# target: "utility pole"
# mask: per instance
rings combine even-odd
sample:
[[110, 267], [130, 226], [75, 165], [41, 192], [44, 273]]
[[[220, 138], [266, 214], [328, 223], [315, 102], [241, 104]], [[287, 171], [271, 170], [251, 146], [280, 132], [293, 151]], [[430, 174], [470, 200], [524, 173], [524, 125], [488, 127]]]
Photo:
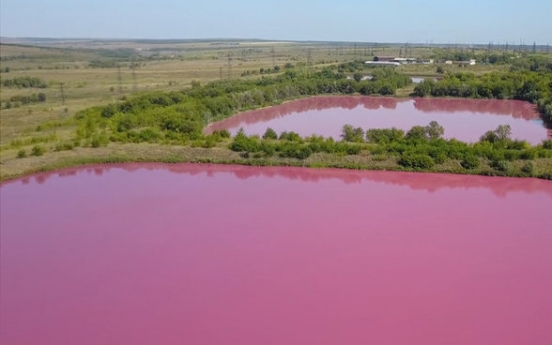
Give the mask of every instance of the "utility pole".
[[312, 61], [311, 48], [308, 48], [307, 53], [307, 71], [310, 76], [311, 65]]
[[230, 52], [229, 51], [227, 56], [228, 60], [228, 80], [230, 80], [232, 76], [232, 65], [231, 60], [232, 62], [232, 57]]
[[272, 64], [273, 69], [276, 65], [275, 58], [275, 50], [273, 45], [271, 48]]
[[60, 83], [60, 87], [62, 102], [63, 107], [65, 104], [65, 96], [64, 87], [64, 83]]
[[118, 82], [119, 97], [121, 100], [123, 95], [122, 80], [122, 76], [121, 67], [119, 63], [118, 66], [118, 78], [117, 76]]
[[133, 91], [137, 91], [138, 87], [137, 86], [137, 81], [135, 67], [135, 63], [133, 62], [131, 62], [131, 67], [133, 83]]

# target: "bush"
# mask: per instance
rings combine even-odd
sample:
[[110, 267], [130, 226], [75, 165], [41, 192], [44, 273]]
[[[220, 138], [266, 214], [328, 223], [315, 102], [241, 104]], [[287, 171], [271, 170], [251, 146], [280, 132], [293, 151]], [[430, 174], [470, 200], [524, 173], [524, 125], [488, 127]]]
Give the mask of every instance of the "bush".
[[211, 135], [218, 136], [221, 138], [230, 138], [231, 136], [231, 135], [229, 131], [225, 129], [221, 130], [215, 131]]
[[91, 147], [96, 148], [100, 147], [105, 146], [109, 143], [109, 138], [105, 135], [94, 135], [91, 139], [90, 143]]
[[461, 166], [464, 168], [468, 170], [472, 170], [478, 168], [480, 163], [479, 159], [474, 155], [466, 155], [461, 161]]
[[527, 162], [522, 166], [521, 170], [523, 173], [529, 176], [533, 176], [535, 172], [535, 166], [533, 162]]
[[491, 167], [496, 170], [500, 172], [507, 172], [509, 169], [509, 164], [507, 161], [501, 160], [499, 161], [492, 161], [491, 163]]
[[22, 149], [20, 150], [19, 150], [17, 154], [17, 158], [25, 158], [27, 155], [26, 150]]
[[418, 170], [421, 169], [428, 169], [432, 168], [435, 164], [434, 160], [430, 156], [422, 154], [410, 153], [406, 153], [402, 155], [398, 162], [402, 166]]
[[259, 151], [259, 144], [256, 137], [248, 137], [241, 129], [228, 147], [233, 151], [238, 152], [255, 152]]
[[69, 143], [60, 143], [56, 145], [55, 150], [57, 152], [61, 151], [65, 151], [72, 150], [74, 147], [73, 143], [67, 142]]
[[40, 145], [36, 145], [32, 148], [31, 155], [36, 156], [42, 156], [45, 152], [46, 151], [44, 147]]
[[162, 134], [157, 129], [153, 128], [146, 128], [142, 130], [141, 130], [138, 135], [140, 141], [143, 142], [156, 142], [160, 139], [162, 138]]
[[279, 140], [284, 140], [298, 142], [302, 142], [302, 138], [297, 133], [293, 132], [289, 132], [283, 131], [285, 132], [282, 132], [279, 138]]

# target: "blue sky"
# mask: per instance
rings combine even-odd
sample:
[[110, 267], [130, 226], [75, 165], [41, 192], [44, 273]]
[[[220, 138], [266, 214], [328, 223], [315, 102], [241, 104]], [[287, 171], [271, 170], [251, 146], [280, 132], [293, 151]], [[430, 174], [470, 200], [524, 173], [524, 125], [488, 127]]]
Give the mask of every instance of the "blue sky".
[[552, 44], [552, 0], [454, 0], [255, 0], [40, 0], [0, 0], [0, 35], [8, 37], [122, 38], [251, 38], [293, 40], [316, 40], [320, 41], [440, 43], [506, 43], [517, 44], [522, 40], [526, 43]]

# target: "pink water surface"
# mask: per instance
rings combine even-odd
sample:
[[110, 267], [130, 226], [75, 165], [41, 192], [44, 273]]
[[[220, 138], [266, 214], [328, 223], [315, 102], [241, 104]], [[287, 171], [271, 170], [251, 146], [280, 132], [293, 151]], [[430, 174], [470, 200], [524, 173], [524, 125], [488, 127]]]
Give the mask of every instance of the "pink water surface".
[[71, 169], [4, 183], [0, 188], [0, 344], [241, 344], [387, 344], [391, 345], [472, 344], [552, 344], [552, 182], [540, 180], [409, 173], [197, 165], [132, 164]]
[[294, 131], [304, 136], [315, 134], [339, 139], [343, 125], [348, 124], [365, 129], [394, 127], [407, 130], [417, 125], [425, 126], [435, 120], [445, 128], [445, 137], [474, 143], [487, 131], [496, 129], [500, 125], [510, 125], [512, 129], [512, 138], [527, 141], [535, 145], [552, 136], [552, 132], [544, 126], [534, 106], [529, 103], [515, 100], [463, 99], [430, 99], [426, 98], [410, 99], [403, 99], [384, 97], [345, 97], [329, 96], [327, 97], [315, 97], [289, 102], [282, 105], [243, 113], [210, 125], [205, 131], [209, 133], [215, 130], [228, 129], [234, 134], [241, 128], [249, 135], [261, 135], [270, 127], [278, 133], [285, 131]]

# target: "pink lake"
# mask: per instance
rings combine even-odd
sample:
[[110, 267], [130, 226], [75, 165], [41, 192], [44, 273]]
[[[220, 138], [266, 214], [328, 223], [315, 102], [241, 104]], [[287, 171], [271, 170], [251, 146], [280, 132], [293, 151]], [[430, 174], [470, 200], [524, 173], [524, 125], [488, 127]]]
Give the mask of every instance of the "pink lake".
[[132, 164], [76, 168], [8, 182], [0, 185], [0, 341], [1, 345], [62, 344], [241, 344], [324, 344], [452, 345], [457, 344], [552, 345], [552, 182], [540, 180], [411, 173], [199, 165]]
[[496, 129], [500, 125], [510, 125], [512, 129], [512, 138], [527, 141], [533, 144], [538, 144], [548, 138], [552, 138], [552, 132], [544, 126], [534, 105], [527, 102], [513, 100], [467, 99], [434, 99], [428, 98], [406, 99], [384, 97], [326, 96], [308, 98], [290, 102], [278, 106], [245, 112], [210, 125], [205, 129], [207, 134], [215, 130], [228, 129], [233, 135], [242, 127], [247, 135], [263, 135], [267, 128], [272, 128], [279, 134], [284, 131], [294, 131], [305, 137], [314, 134], [339, 139], [343, 125], [348, 124], [365, 129], [394, 127], [407, 130], [417, 125], [425, 126], [435, 120], [445, 128], [445, 137], [474, 143], [487, 131]]

